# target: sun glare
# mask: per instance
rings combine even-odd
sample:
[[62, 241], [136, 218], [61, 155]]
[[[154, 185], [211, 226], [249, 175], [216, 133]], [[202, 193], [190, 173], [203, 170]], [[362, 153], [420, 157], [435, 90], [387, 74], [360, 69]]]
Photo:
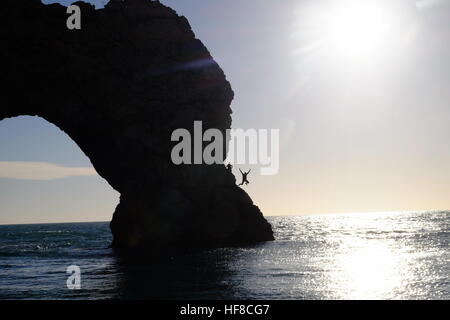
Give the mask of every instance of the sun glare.
[[361, 59], [372, 59], [379, 54], [389, 50], [393, 45], [396, 30], [394, 6], [384, 1], [356, 0], [342, 0], [338, 1], [328, 0], [312, 1], [298, 7], [294, 25], [293, 39], [297, 46], [294, 53], [301, 54], [309, 53], [313, 50], [321, 50], [338, 58], [344, 58], [352, 60]]
[[330, 37], [337, 50], [350, 55], [355, 55], [366, 54], [379, 49], [388, 38], [390, 26], [388, 17], [388, 13], [384, 11], [382, 7], [373, 2], [358, 1], [337, 7], [330, 17]]

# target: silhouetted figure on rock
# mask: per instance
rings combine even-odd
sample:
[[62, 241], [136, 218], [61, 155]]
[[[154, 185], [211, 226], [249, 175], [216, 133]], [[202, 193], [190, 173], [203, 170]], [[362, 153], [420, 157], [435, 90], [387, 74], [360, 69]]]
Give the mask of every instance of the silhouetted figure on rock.
[[238, 185], [240, 186], [244, 184], [244, 182], [247, 186], [249, 183], [249, 182], [247, 178], [247, 175], [250, 173], [251, 169], [247, 172], [242, 172], [240, 168], [239, 171], [241, 172], [242, 176], [242, 182]]
[[232, 167], [234, 167], [230, 164], [227, 164], [226, 167], [229, 172], [232, 172]]

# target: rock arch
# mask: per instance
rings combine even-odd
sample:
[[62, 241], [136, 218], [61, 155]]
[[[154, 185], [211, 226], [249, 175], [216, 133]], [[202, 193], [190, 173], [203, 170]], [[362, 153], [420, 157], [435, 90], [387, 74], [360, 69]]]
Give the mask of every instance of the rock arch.
[[196, 39], [186, 19], [158, 2], [143, 0], [110, 1], [103, 10], [96, 10], [90, 5], [79, 2], [82, 14], [82, 30], [71, 31], [66, 28], [66, 8], [58, 4], [44, 5], [38, 0], [7, 0], [2, 2], [0, 18], [4, 26], [0, 31], [4, 49], [0, 53], [2, 84], [0, 91], [0, 119], [21, 115], [37, 115], [56, 125], [70, 136], [90, 159], [96, 170], [121, 196], [111, 223], [114, 247], [126, 249], [147, 246], [219, 246], [241, 244], [274, 239], [271, 227], [245, 192], [236, 186], [234, 177], [221, 165], [173, 165], [170, 159], [170, 151], [173, 145], [169, 138], [175, 128], [192, 129], [193, 120], [202, 120], [204, 129], [217, 128], [224, 132], [231, 124], [231, 104], [233, 92], [223, 72], [200, 41]]

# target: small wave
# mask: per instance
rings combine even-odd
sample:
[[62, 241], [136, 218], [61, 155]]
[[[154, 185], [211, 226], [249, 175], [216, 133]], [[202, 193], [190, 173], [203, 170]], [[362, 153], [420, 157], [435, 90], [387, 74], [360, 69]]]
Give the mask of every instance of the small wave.
[[3, 251], [40, 251], [49, 249], [49, 246], [45, 245], [37, 244], [15, 244], [11, 245], [4, 245], [0, 246], [0, 252]]
[[36, 231], [27, 231], [22, 233], [27, 234], [51, 234], [68, 233], [72, 233], [72, 231], [66, 230], [38, 230]]

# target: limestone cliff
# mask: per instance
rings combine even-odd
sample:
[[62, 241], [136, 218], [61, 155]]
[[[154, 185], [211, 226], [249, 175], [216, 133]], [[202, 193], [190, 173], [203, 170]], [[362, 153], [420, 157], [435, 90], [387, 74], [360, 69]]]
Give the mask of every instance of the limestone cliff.
[[172, 246], [215, 246], [238, 245], [274, 239], [271, 227], [246, 192], [236, 186], [234, 176], [221, 165], [174, 165], [169, 155], [174, 143], [170, 139], [172, 131], [177, 128], [185, 128], [192, 131], [194, 120], [202, 120], [204, 129], [217, 128], [224, 132], [231, 124], [231, 104], [233, 92], [224, 74], [200, 40], [196, 39], [187, 20], [159, 2], [144, 0], [110, 1], [103, 10], [95, 10], [93, 6], [80, 2], [82, 30], [67, 30], [66, 25], [66, 8], [58, 4], [44, 5], [38, 0], [2, 0], [0, 16], [2, 49], [0, 55], [2, 84], [0, 88], [0, 119], [22, 115], [37, 115], [56, 125], [73, 139], [89, 158], [97, 171], [121, 196], [112, 220], [113, 247], [120, 248]]

